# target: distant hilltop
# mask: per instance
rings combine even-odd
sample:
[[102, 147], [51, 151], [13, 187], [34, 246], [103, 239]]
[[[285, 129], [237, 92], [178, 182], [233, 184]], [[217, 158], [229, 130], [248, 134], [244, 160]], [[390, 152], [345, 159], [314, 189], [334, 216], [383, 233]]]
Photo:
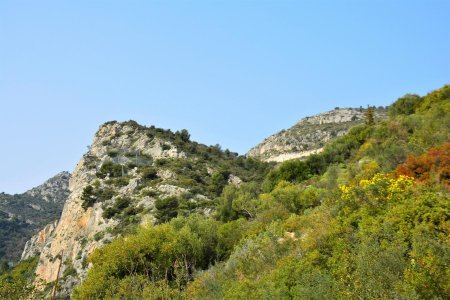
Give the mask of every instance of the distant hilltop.
[[[258, 158], [265, 161], [281, 162], [286, 160], [305, 157], [322, 151], [325, 144], [340, 136], [344, 135], [351, 127], [364, 122], [367, 109], [361, 108], [335, 108], [334, 110], [303, 118], [293, 126], [287, 130], [283, 130], [267, 138], [262, 142], [248, 151], [247, 156]], [[387, 117], [387, 109], [383, 107], [374, 108], [375, 119], [379, 120]]]

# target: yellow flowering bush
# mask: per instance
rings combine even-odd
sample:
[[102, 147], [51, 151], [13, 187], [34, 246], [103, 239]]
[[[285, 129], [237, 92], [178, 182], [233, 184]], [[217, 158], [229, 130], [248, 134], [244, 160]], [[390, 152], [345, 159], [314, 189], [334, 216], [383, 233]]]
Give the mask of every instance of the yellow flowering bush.
[[411, 177], [403, 175], [400, 175], [398, 178], [394, 179], [390, 179], [390, 184], [388, 190], [390, 197], [398, 193], [403, 193], [401, 192], [408, 191], [414, 184], [414, 179]]
[[357, 185], [340, 185], [339, 188], [341, 192], [341, 198], [344, 200], [350, 200], [356, 198], [367, 200], [372, 202], [374, 199], [376, 202], [383, 201], [387, 201], [395, 199], [403, 194], [408, 193], [414, 184], [414, 180], [412, 177], [401, 175], [399, 177], [395, 178], [388, 174], [382, 173], [377, 173], [371, 179], [361, 179]]

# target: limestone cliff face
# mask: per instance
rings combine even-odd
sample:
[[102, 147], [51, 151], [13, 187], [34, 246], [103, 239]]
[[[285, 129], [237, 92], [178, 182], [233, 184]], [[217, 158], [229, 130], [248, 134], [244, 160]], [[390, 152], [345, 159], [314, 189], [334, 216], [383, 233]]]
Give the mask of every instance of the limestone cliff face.
[[44, 247], [49, 240], [53, 233], [57, 225], [57, 220], [56, 222], [51, 223], [46, 226], [29, 240], [26, 243], [23, 251], [21, 256], [21, 260], [25, 260], [32, 257], [39, 255], [42, 251]]
[[97, 232], [108, 225], [107, 223], [101, 224], [101, 215], [95, 207], [90, 208], [85, 211], [81, 206], [81, 197], [83, 189], [95, 176], [95, 168], [88, 167], [88, 161], [85, 156], [79, 162], [73, 174], [69, 184], [70, 195], [65, 205], [59, 222], [48, 242], [42, 250], [36, 272], [38, 280], [42, 279], [46, 282], [50, 282], [56, 280], [58, 266], [61, 260], [61, 253], [64, 260], [71, 260], [76, 268], [82, 272], [81, 257], [77, 257], [77, 253], [81, 250], [81, 254], [86, 256], [96, 245], [92, 242], [87, 252], [82, 249], [82, 239], [91, 237]]
[[[153, 135], [145, 128], [133, 122], [110, 122], [101, 126], [95, 135], [93, 142], [88, 152], [82, 157], [73, 173], [69, 183], [70, 194], [64, 206], [60, 220], [43, 247], [36, 272], [37, 276], [36, 281], [52, 282], [56, 279], [58, 267], [62, 259], [62, 268], [60, 276], [68, 266], [73, 266], [77, 274], [62, 279], [66, 295], [74, 285], [84, 278], [89, 267], [86, 262], [87, 257], [96, 249], [108, 242], [118, 234], [116, 226], [121, 225], [117, 219], [103, 216], [105, 209], [112, 206], [118, 198], [127, 198], [134, 210], [146, 211], [145, 218], [142, 213], [141, 223], [153, 223], [151, 211], [154, 207], [153, 193], [161, 195], [177, 195], [188, 191], [188, 189], [176, 186], [171, 183], [177, 175], [160, 167], [157, 173], [158, 181], [152, 186], [143, 186], [143, 180], [135, 165], [154, 165], [157, 160], [166, 158], [183, 159], [187, 156], [169, 140]], [[83, 208], [83, 193], [88, 185], [92, 185], [97, 189], [113, 190], [110, 198], [99, 201], [88, 207]], [[108, 162], [122, 167], [122, 173], [121, 181], [117, 183], [111, 174], [99, 175], [102, 166]]]
[[[327, 143], [336, 138], [345, 134], [351, 127], [364, 122], [366, 109], [344, 108], [338, 108], [333, 110], [313, 116], [303, 118], [296, 124], [292, 127], [275, 134], [267, 138], [261, 143], [248, 151], [247, 156], [254, 157], [267, 161], [281, 162], [286, 160], [305, 157], [320, 152]], [[382, 119], [386, 117], [386, 109], [375, 109], [375, 119]]]

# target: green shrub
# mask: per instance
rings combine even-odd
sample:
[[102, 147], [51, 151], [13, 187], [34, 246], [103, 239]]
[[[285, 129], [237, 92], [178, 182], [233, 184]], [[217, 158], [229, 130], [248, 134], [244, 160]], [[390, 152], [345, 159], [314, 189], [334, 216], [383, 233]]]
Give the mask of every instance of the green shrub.
[[126, 167], [123, 166], [119, 164], [115, 164], [111, 161], [107, 161], [102, 164], [102, 165], [100, 169], [97, 173], [97, 177], [101, 178], [105, 178], [106, 176], [115, 177], [120, 177], [122, 176], [122, 172], [126, 173]]
[[132, 200], [126, 197], [118, 197], [115, 201], [113, 205], [105, 209], [102, 215], [103, 218], [109, 219], [114, 217], [117, 215], [121, 214], [123, 210], [130, 206]]
[[160, 224], [161, 223], [167, 222], [178, 215], [179, 201], [177, 197], [169, 197], [165, 198], [160, 198], [155, 201], [155, 207], [157, 210], [155, 214], [155, 216], [158, 220]]
[[93, 237], [95, 241], [97, 241], [101, 240], [104, 236], [104, 232], [98, 232], [93, 236], [95, 237]]
[[115, 149], [111, 149], [113, 150], [109, 150], [106, 152], [108, 153], [106, 154], [112, 158], [117, 157], [119, 153], [119, 151]]
[[421, 100], [421, 97], [417, 95], [413, 94], [408, 94], [400, 98], [391, 105], [389, 106], [388, 111], [389, 115], [392, 117], [399, 115], [410, 115], [414, 113], [417, 106]]
[[209, 186], [208, 184], [208, 189], [212, 195], [217, 196], [219, 196], [221, 193], [226, 184], [227, 184], [230, 173], [229, 171], [223, 170], [222, 171], [218, 171], [214, 172], [210, 179]]
[[113, 189], [108, 187], [104, 187], [106, 188], [96, 190], [97, 201], [102, 202], [111, 199], [116, 195], [116, 191]]
[[147, 166], [140, 169], [140, 172], [143, 179], [152, 180], [156, 179], [158, 178], [157, 173], [157, 169], [153, 167], [149, 166]]
[[111, 178], [104, 183], [115, 185], [114, 186], [121, 188], [120, 187], [128, 186], [130, 179], [128, 176], [123, 176], [121, 177], [115, 178]]
[[94, 194], [94, 187], [90, 185], [87, 185], [83, 190], [81, 198], [83, 202], [82, 205], [83, 208], [86, 209], [94, 204], [97, 198], [96, 197]]
[[77, 272], [73, 265], [72, 261], [71, 260], [67, 260], [65, 263], [66, 266], [65, 267], [63, 274], [63, 278], [67, 278], [69, 276], [76, 276], [77, 274]]
[[103, 189], [97, 186], [95, 189], [93, 185], [87, 185], [83, 190], [81, 198], [83, 201], [82, 206], [85, 210], [89, 207], [93, 206], [94, 203], [98, 202], [102, 202], [110, 199], [117, 193], [111, 188], [107, 187]]
[[309, 166], [306, 161], [298, 160], [290, 160], [281, 164], [278, 168], [271, 171], [267, 176], [263, 184], [263, 189], [266, 191], [271, 191], [275, 187], [278, 182], [283, 180], [293, 182], [299, 182], [307, 179], [311, 177], [311, 171]]

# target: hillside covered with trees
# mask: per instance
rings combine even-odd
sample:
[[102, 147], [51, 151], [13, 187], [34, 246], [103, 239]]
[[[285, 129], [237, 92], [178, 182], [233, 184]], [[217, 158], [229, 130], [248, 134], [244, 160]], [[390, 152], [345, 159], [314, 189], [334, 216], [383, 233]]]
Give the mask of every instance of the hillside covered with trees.
[[[91, 266], [84, 281], [71, 293], [74, 299], [450, 299], [450, 240], [450, 86], [447, 85], [424, 96], [406, 95], [393, 103], [388, 110], [388, 118], [377, 122], [368, 114], [365, 124], [356, 125], [345, 135], [325, 146], [324, 150], [303, 160], [290, 160], [272, 168], [265, 177], [246, 174], [247, 181], [235, 184], [220, 185], [220, 190], [204, 187], [215, 204], [213, 214], [180, 213], [179, 206], [166, 205], [157, 225], [141, 226], [131, 233], [117, 238], [94, 252], [88, 259]], [[0, 299], [18, 299], [28, 294], [38, 295], [27, 279], [34, 262], [29, 260], [0, 276]], [[20, 277], [17, 270], [28, 275]]]

